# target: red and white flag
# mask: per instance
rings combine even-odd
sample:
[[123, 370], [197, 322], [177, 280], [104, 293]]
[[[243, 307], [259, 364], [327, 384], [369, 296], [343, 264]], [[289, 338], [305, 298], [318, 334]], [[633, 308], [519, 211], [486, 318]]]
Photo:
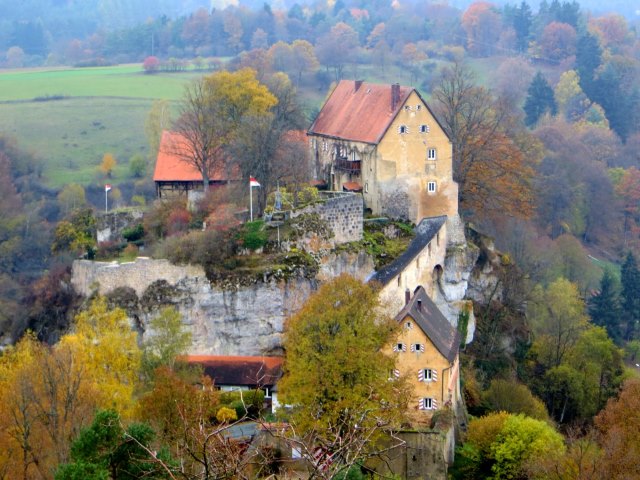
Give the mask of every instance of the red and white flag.
[[112, 188], [113, 187], [109, 184], [105, 184], [105, 192], [107, 192], [111, 190]]
[[259, 187], [261, 186], [259, 182], [253, 177], [251, 175], [250, 180], [250, 187]]

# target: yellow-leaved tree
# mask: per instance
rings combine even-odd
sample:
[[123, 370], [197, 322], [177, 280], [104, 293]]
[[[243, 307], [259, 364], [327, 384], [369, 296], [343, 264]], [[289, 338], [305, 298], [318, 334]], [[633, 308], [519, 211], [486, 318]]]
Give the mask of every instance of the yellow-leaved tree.
[[84, 311], [77, 315], [74, 332], [63, 337], [60, 343], [62, 347], [68, 348], [73, 353], [76, 362], [82, 365], [97, 391], [96, 401], [99, 407], [114, 409], [126, 418], [131, 416], [134, 405], [133, 391], [141, 366], [141, 351], [137, 343], [137, 334], [132, 329], [124, 310], [117, 308], [109, 310], [105, 298], [99, 297]]

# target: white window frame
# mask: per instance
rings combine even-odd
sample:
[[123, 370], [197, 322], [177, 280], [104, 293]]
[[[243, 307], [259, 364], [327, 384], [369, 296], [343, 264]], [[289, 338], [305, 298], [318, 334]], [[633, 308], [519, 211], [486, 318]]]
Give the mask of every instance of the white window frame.
[[434, 181], [429, 181], [427, 184], [427, 189], [428, 193], [436, 193], [437, 191], [437, 183]]
[[437, 159], [437, 152], [436, 148], [431, 147], [427, 149], [427, 160], [432, 161], [438, 160]]
[[420, 343], [413, 343], [415, 344], [411, 344], [410, 351], [413, 352], [417, 352], [424, 353], [425, 351], [425, 345]]
[[427, 383], [436, 382], [438, 379], [438, 374], [436, 369], [428, 368], [423, 368], [418, 371], [418, 381]]
[[399, 342], [395, 344], [393, 350], [395, 352], [406, 352], [407, 348], [405, 343]]
[[409, 127], [406, 125], [399, 125], [398, 128], [398, 133], [402, 135], [410, 133], [409, 132]]
[[420, 125], [420, 133], [430, 133], [430, 128], [427, 124], [424, 124]]
[[421, 398], [419, 401], [419, 409], [422, 410], [435, 410], [438, 408], [437, 401], [435, 398], [429, 397], [424, 397], [426, 398]]

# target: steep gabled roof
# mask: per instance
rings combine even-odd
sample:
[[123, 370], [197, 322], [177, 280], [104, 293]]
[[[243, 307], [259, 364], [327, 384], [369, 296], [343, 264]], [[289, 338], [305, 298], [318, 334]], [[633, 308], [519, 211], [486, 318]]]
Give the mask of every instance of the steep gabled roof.
[[437, 233], [445, 222], [447, 218], [446, 216], [433, 217], [425, 218], [416, 226], [415, 231], [416, 235], [407, 248], [396, 260], [376, 271], [370, 279], [372, 281], [376, 281], [384, 285], [388, 284], [393, 278], [400, 274], [413, 259], [424, 249]]
[[461, 335], [459, 331], [452, 326], [429, 297], [423, 287], [419, 286], [415, 291], [413, 296], [396, 317], [396, 321], [400, 322], [404, 321], [407, 317], [411, 317], [427, 336], [438, 350], [450, 363], [453, 362], [458, 352], [461, 339]]
[[[180, 133], [167, 131], [163, 131], [156, 163], [153, 179], [156, 182], [168, 181], [169, 182], [202, 182], [202, 175], [196, 167], [184, 160], [191, 148], [184, 137]], [[228, 180], [228, 177], [222, 168], [210, 173], [209, 177], [210, 181], [221, 181]]]
[[415, 90], [410, 87], [400, 86], [395, 108], [392, 109], [392, 85], [385, 85], [349, 80], [343, 80], [336, 86], [307, 133], [353, 141], [375, 144], [379, 143], [383, 136], [409, 96]]
[[215, 385], [245, 386], [251, 387], [273, 386], [282, 375], [282, 369], [283, 357], [242, 356], [188, 355], [186, 359], [188, 363], [200, 365], [204, 368], [204, 373], [213, 379]]

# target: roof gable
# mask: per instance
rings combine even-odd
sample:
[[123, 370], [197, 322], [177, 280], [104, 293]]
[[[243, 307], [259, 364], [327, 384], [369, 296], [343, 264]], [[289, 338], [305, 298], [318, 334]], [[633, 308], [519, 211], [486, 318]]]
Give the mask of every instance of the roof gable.
[[460, 332], [452, 326], [429, 297], [423, 287], [419, 286], [410, 300], [396, 316], [396, 321], [401, 322], [408, 317], [412, 318], [430, 340], [439, 352], [451, 363], [455, 358], [458, 352], [461, 339]]
[[307, 133], [373, 144], [378, 144], [414, 89], [406, 86], [399, 86], [397, 102], [392, 106], [392, 85], [385, 85], [349, 80], [341, 80], [327, 100]]

